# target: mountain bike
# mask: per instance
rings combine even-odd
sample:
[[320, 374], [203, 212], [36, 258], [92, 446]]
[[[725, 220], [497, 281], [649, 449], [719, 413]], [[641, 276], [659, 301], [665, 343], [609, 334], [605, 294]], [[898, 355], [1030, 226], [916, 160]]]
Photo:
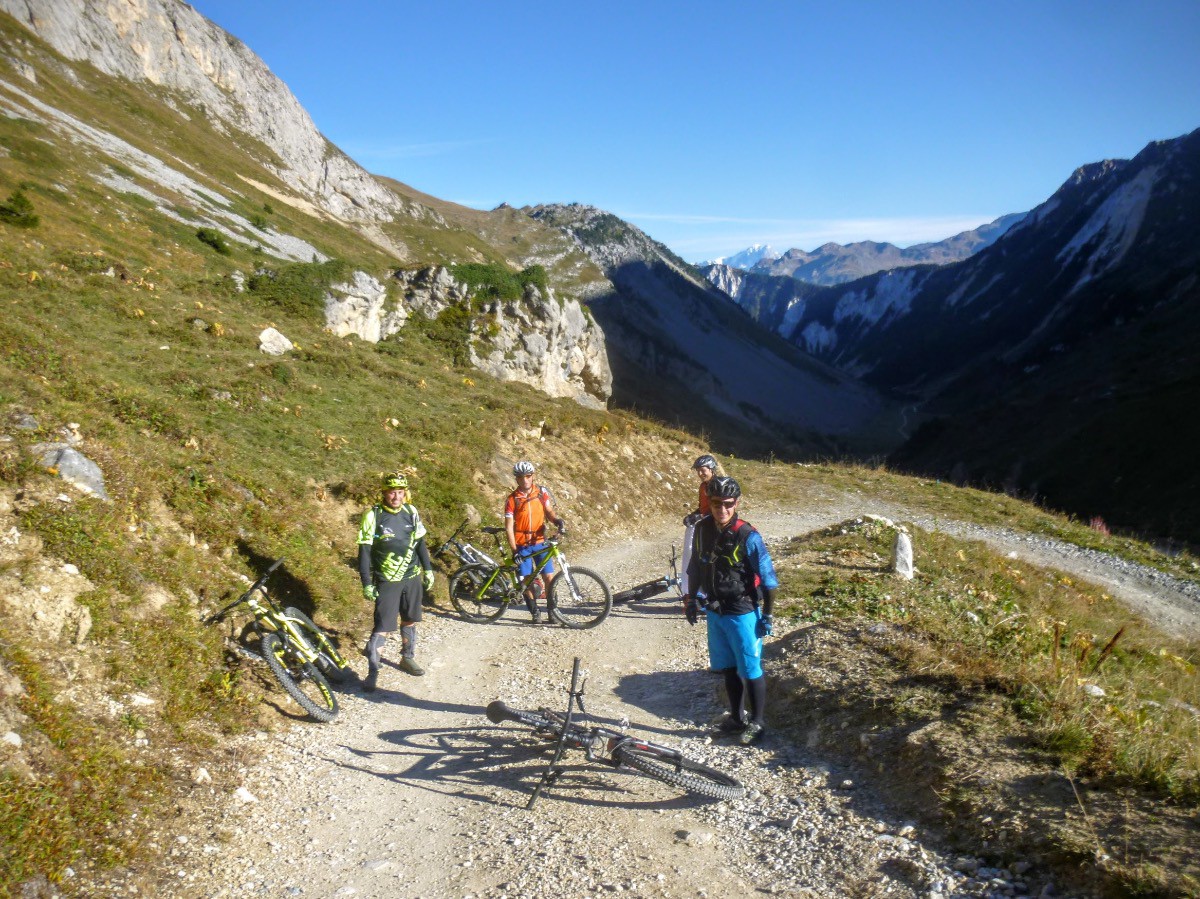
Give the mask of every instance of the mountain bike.
[[671, 550], [669, 573], [657, 579], [634, 586], [613, 594], [613, 603], [616, 604], [653, 598], [674, 588], [676, 598], [682, 597], [681, 580], [678, 569], [678, 559], [675, 547], [673, 544]]
[[321, 629], [306, 615], [294, 607], [279, 608], [267, 592], [266, 583], [271, 574], [283, 564], [284, 560], [279, 559], [235, 601], [205, 620], [207, 625], [223, 620], [230, 611], [241, 604], [246, 604], [255, 617], [251, 627], [259, 634], [259, 652], [276, 679], [289, 695], [313, 718], [322, 722], [331, 722], [338, 715], [338, 702], [328, 680], [342, 681], [348, 664]]
[[680, 751], [600, 726], [583, 727], [572, 720], [576, 704], [582, 714], [586, 714], [583, 701], [586, 679], [580, 684], [580, 659], [575, 657], [567, 710], [565, 715], [543, 707], [536, 712], [513, 709], [500, 700], [490, 703], [486, 710], [487, 717], [495, 724], [513, 721], [532, 727], [536, 735], [557, 742], [555, 754], [526, 807], [532, 809], [543, 789], [554, 783], [563, 774], [559, 763], [566, 748], [583, 751], [587, 759], [618, 769], [631, 769], [695, 794], [719, 800], [738, 799], [744, 794], [744, 787], [737, 779], [685, 757]]
[[[468, 525], [469, 521], [465, 519], [452, 535], [434, 551], [433, 555], [439, 558], [450, 555], [451, 550], [460, 567], [473, 564], [485, 564], [497, 569], [501, 564], [494, 559], [485, 552], [466, 541], [459, 538]], [[504, 528], [496, 527], [482, 527], [482, 531], [493, 536], [500, 547], [500, 541], [499, 535], [504, 533]]]
[[[534, 554], [535, 567], [528, 576], [521, 578], [516, 560], [508, 557], [499, 566], [487, 561], [467, 564], [451, 575], [449, 582], [450, 600], [464, 620], [477, 623], [491, 622], [499, 619], [513, 602], [523, 603], [523, 597], [552, 562], [556, 562], [559, 570], [550, 581], [547, 596], [547, 606], [551, 619], [569, 628], [586, 629], [599, 625], [610, 613], [613, 600], [610, 588], [600, 575], [582, 566], [570, 566], [559, 547], [558, 539], [545, 540], [545, 549]], [[493, 533], [499, 546], [499, 528], [483, 528], [484, 532]]]

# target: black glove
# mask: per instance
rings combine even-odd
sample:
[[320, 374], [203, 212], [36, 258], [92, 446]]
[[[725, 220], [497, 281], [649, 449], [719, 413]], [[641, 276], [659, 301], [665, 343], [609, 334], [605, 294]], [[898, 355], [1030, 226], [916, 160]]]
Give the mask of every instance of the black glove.
[[556, 525], [558, 532], [558, 536], [562, 537], [566, 536], [567, 532], [564, 519], [560, 518], [556, 523]]
[[684, 602], [684, 609], [685, 617], [691, 626], [697, 624], [699, 617], [699, 610], [698, 605], [693, 597], [689, 595]]
[[699, 511], [693, 511], [683, 518], [683, 525], [686, 527], [691, 527], [697, 524], [703, 516]]
[[773, 635], [773, 617], [770, 615], [763, 615], [756, 624], [755, 633], [759, 639]]

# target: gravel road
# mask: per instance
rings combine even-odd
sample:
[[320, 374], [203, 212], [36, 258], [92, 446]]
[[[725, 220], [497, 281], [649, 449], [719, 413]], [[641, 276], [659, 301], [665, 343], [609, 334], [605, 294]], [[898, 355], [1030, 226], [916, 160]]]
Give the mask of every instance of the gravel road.
[[[523, 608], [490, 625], [470, 625], [441, 609], [430, 610], [421, 628], [420, 658], [429, 673], [417, 679], [386, 665], [376, 694], [361, 692], [354, 677], [341, 688], [342, 714], [331, 726], [299, 719], [276, 733], [247, 737], [240, 753], [247, 760], [194, 787], [210, 814], [164, 850], [157, 891], [187, 897], [506, 897], [631, 895], [661, 897], [743, 896], [758, 893], [792, 896], [1063, 896], [1027, 860], [1013, 859], [1007, 869], [989, 868], [978, 858], [945, 855], [918, 827], [892, 814], [868, 782], [854, 782], [835, 759], [769, 735], [760, 746], [747, 749], [708, 737], [709, 726], [723, 708], [719, 678], [707, 672], [703, 627], [688, 627], [675, 600], [666, 596], [616, 608], [600, 628], [582, 632], [530, 624]], [[621, 773], [568, 755], [564, 774], [530, 812], [524, 807], [549, 758], [544, 744], [518, 725], [491, 725], [483, 711], [494, 698], [522, 708], [565, 707], [571, 661], [577, 655], [587, 672], [588, 713], [610, 725], [624, 725], [742, 779], [748, 794], [733, 803], [697, 799], [636, 773]], [[1197, 628], [1196, 591], [1158, 573], [1045, 539], [961, 524], [917, 521], [996, 545], [1023, 558], [1092, 578], [1140, 609], [1153, 598], [1159, 620]], [[629, 539], [575, 559], [606, 575], [614, 591], [665, 573], [671, 539]], [[804, 514], [763, 506], [748, 516], [772, 542], [866, 512], [904, 519], [895, 509], [824, 506]], [[389, 644], [384, 656], [398, 659], [398, 646]]]

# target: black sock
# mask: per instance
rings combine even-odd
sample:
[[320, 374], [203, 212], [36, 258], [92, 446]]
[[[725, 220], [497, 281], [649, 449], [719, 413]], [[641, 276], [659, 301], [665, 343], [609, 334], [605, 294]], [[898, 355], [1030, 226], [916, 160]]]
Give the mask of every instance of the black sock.
[[748, 688], [751, 714], [750, 721], [761, 726], [765, 723], [763, 717], [765, 712], [766, 694], [765, 675], [761, 675], [757, 678], [750, 679], [745, 682]]
[[731, 716], [738, 721], [744, 721], [743, 708], [744, 686], [741, 678], [736, 670], [725, 671], [725, 683], [729, 701]]

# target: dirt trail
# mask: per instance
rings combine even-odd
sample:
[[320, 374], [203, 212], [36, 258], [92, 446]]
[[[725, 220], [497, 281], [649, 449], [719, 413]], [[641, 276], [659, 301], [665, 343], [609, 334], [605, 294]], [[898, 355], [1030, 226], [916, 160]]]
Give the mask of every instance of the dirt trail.
[[[710, 741], [706, 726], [722, 709], [720, 684], [706, 669], [705, 628], [687, 626], [674, 599], [664, 597], [617, 608], [607, 621], [591, 632], [532, 626], [517, 608], [493, 625], [470, 625], [442, 609], [431, 610], [421, 628], [420, 657], [429, 673], [417, 679], [385, 666], [377, 693], [365, 694], [352, 682], [342, 688], [343, 713], [334, 724], [320, 727], [300, 718], [278, 734], [245, 741], [242, 766], [229, 768], [193, 796], [210, 807], [212, 818], [165, 850], [154, 891], [176, 896], [433, 897], [596, 896], [624, 892], [647, 896], [741, 896], [761, 891], [792, 896], [833, 896], [876, 891], [901, 896], [984, 895], [988, 880], [1006, 874], [1017, 895], [1041, 890], [1036, 870], [967, 872], [876, 798], [869, 783], [854, 784], [834, 760], [774, 737], [752, 750]], [[500, 697], [516, 707], [563, 706], [573, 656], [588, 670], [588, 713], [611, 724], [622, 723], [741, 778], [749, 790], [746, 799], [724, 804], [694, 799], [647, 778], [589, 764], [578, 754], [567, 758], [566, 773], [531, 813], [523, 808], [547, 761], [545, 747], [516, 725], [492, 726], [483, 715], [487, 702]], [[664, 574], [672, 537], [629, 540], [574, 559], [605, 574], [614, 590]], [[803, 514], [764, 505], [747, 516], [773, 541], [869, 511], [885, 515], [896, 510], [827, 505]], [[233, 792], [244, 785], [259, 801], [240, 803]], [[972, 534], [1009, 547], [1003, 534]], [[398, 659], [398, 646], [389, 644], [384, 656]]]

